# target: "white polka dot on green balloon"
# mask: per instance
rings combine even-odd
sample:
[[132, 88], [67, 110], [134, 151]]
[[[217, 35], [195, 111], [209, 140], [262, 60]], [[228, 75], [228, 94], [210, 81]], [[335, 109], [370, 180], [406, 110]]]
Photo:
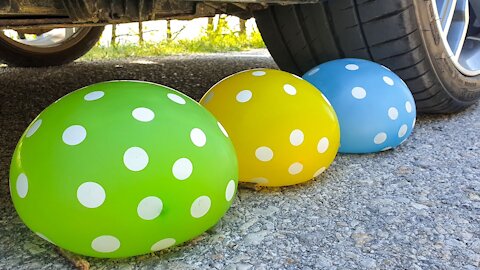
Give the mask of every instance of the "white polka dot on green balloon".
[[296, 88], [293, 86], [289, 84], [285, 84], [283, 87], [284, 91], [288, 94], [291, 95], [295, 95], [297, 92]]
[[398, 110], [394, 107], [390, 107], [388, 110], [388, 115], [391, 120], [396, 120], [398, 117]]
[[258, 70], [260, 71], [256, 71], [252, 72], [252, 75], [257, 77], [266, 75], [266, 72], [264, 71]]
[[141, 107], [134, 109], [132, 112], [132, 116], [137, 120], [143, 122], [149, 122], [153, 120], [155, 116], [155, 114], [151, 109], [143, 107]]
[[352, 96], [357, 99], [363, 99], [366, 97], [366, 93], [367, 94], [365, 89], [361, 87], [353, 87], [351, 91]]
[[294, 146], [298, 146], [302, 144], [304, 140], [304, 133], [299, 129], [294, 129], [290, 134], [290, 143]]
[[220, 122], [217, 122], [217, 124], [219, 128], [226, 137], [230, 137], [229, 136], [227, 132], [223, 126]]
[[176, 161], [172, 167], [172, 172], [175, 178], [179, 180], [184, 180], [190, 177], [193, 171], [193, 165], [191, 161], [187, 158], [181, 158]]
[[168, 93], [167, 96], [170, 100], [178, 104], [182, 104], [180, 105], [186, 104], [186, 103], [185, 99], [176, 94], [172, 93]]
[[329, 141], [328, 138], [324, 137], [320, 139], [317, 145], [317, 150], [320, 154], [325, 153], [328, 149], [329, 145]]
[[408, 113], [411, 113], [412, 111], [412, 104], [408, 101], [406, 101], [405, 104], [405, 108]]
[[192, 203], [190, 211], [192, 217], [196, 218], [200, 218], [206, 215], [208, 212], [211, 206], [211, 201], [209, 197], [207, 196], [200, 196]]
[[40, 127], [42, 123], [42, 119], [38, 119], [30, 128], [27, 132], [26, 135], [27, 138], [31, 137], [32, 135], [36, 133], [36, 132]]
[[377, 134], [374, 138], [374, 143], [377, 144], [381, 144], [386, 141], [387, 137], [387, 134], [385, 132], [381, 132]]
[[204, 132], [201, 129], [197, 128], [193, 128], [190, 133], [190, 138], [193, 144], [197, 146], [198, 147], [203, 147], [206, 143], [206, 136]]
[[120, 247], [120, 241], [116, 237], [109, 235], [103, 235], [94, 239], [91, 244], [92, 249], [98, 252], [103, 253], [108, 253], [113, 252], [119, 249]]
[[103, 97], [106, 94], [102, 91], [94, 91], [89, 93], [84, 96], [84, 100], [89, 101], [94, 101], [99, 99]]
[[159, 241], [152, 245], [151, 250], [152, 251], [157, 251], [162, 250], [168, 248], [172, 246], [176, 243], [176, 240], [172, 238], [166, 238]]
[[244, 103], [249, 101], [252, 97], [252, 92], [249, 90], [241, 90], [236, 96], [236, 100], [241, 103]]
[[296, 162], [292, 164], [291, 164], [288, 169], [288, 171], [291, 175], [295, 175], [300, 173], [303, 169], [303, 164], [299, 163], [301, 162]]
[[262, 147], [257, 148], [255, 152], [255, 156], [256, 156], [258, 160], [265, 162], [270, 161], [273, 157], [273, 152], [270, 148], [265, 146], [260, 146]]
[[347, 64], [345, 67], [345, 69], [352, 71], [358, 70], [359, 68], [359, 66], [355, 64]]
[[405, 136], [408, 130], [408, 126], [405, 124], [403, 124], [400, 128], [398, 132], [398, 137], [401, 138]]
[[325, 167], [322, 167], [316, 171], [313, 176], [314, 178], [318, 176], [323, 173], [326, 169]]
[[77, 198], [80, 203], [84, 206], [88, 208], [96, 208], [102, 205], [106, 198], [106, 194], [104, 188], [99, 184], [95, 182], [85, 182], [80, 185], [77, 190]]
[[148, 165], [149, 161], [149, 157], [146, 151], [143, 149], [139, 147], [132, 147], [128, 149], [127, 149], [125, 153], [124, 152], [123, 160], [125, 165], [129, 170], [137, 172], [142, 170]]
[[225, 197], [227, 201], [231, 201], [235, 193], [235, 182], [234, 180], [230, 180], [227, 185], [225, 193]]
[[87, 131], [86, 130], [83, 126], [79, 125], [73, 125], [69, 127], [63, 132], [62, 139], [65, 144], [72, 146], [78, 145], [84, 141], [87, 135]]
[[25, 198], [28, 192], [29, 185], [28, 184], [28, 180], [27, 176], [23, 173], [21, 173], [17, 178], [16, 184], [16, 188], [17, 194], [20, 198]]
[[152, 220], [159, 216], [162, 211], [163, 207], [163, 204], [161, 199], [152, 195], [141, 200], [137, 207], [137, 212], [140, 218], [144, 219], [145, 220]]
[[384, 75], [383, 80], [387, 85], [393, 86], [394, 84], [394, 83], [393, 79], [389, 78], [391, 77], [385, 76]]

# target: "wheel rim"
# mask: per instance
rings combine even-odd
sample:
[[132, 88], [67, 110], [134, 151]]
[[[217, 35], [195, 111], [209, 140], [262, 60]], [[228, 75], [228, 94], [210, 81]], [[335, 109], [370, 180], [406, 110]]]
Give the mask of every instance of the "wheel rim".
[[0, 38], [17, 48], [27, 52], [44, 54], [49, 53], [53, 53], [63, 51], [71, 47], [76, 44], [86, 36], [91, 29], [92, 28], [56, 28], [37, 36], [24, 38], [21, 38], [19, 33], [14, 30], [6, 30], [0, 31]]
[[476, 0], [471, 1], [467, 0], [432, 0], [433, 10], [435, 14], [436, 24], [439, 30], [441, 39], [450, 57], [454, 64], [460, 72], [467, 76], [475, 76], [480, 75], [480, 1]]

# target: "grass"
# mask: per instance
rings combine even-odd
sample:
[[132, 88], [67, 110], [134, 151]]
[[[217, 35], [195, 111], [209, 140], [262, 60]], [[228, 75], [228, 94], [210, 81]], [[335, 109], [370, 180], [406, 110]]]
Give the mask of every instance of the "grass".
[[210, 30], [210, 31], [205, 30], [202, 35], [197, 38], [190, 40], [167, 40], [155, 43], [145, 43], [141, 45], [137, 44], [122, 44], [108, 47], [97, 45], [81, 59], [89, 61], [103, 59], [114, 59], [132, 57], [159, 56], [179, 54], [202, 53], [227, 52], [239, 51], [266, 47], [259, 32], [255, 31], [249, 36], [242, 34], [231, 32], [225, 34], [225, 31]]

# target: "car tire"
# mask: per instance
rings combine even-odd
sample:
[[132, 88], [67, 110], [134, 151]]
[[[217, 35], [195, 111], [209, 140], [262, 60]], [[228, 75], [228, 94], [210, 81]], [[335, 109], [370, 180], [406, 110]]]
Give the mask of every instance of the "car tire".
[[431, 113], [449, 113], [461, 110], [472, 104], [480, 98], [480, 76], [467, 76], [462, 73], [448, 56], [444, 43], [439, 40], [440, 33], [436, 24], [431, 0], [327, 0], [317, 4], [286, 5], [286, 6], [274, 5], [254, 13], [260, 31], [267, 47], [278, 66], [283, 70], [302, 75], [314, 66], [330, 60], [349, 57], [371, 60], [388, 67], [397, 74], [406, 82], [415, 98], [418, 112]]
[[82, 33], [69, 39], [63, 44], [57, 48], [45, 50], [34, 48], [31, 46], [22, 45], [12, 40], [3, 33], [0, 33], [0, 61], [10, 66], [21, 67], [33, 67], [56, 66], [70, 63], [87, 53], [98, 41], [105, 27], [101, 26], [102, 27], [90, 27], [81, 29]]

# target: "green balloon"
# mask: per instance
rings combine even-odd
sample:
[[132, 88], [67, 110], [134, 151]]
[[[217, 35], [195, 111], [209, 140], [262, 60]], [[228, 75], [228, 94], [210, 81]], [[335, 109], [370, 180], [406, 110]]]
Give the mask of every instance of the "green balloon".
[[216, 224], [230, 207], [237, 188], [238, 171], [236, 155], [232, 144], [221, 124], [203, 107], [185, 95], [170, 88], [152, 83], [129, 81], [113, 81], [91, 85], [69, 94], [47, 108], [33, 121], [21, 138], [14, 153], [10, 173], [10, 189], [15, 208], [26, 225], [39, 236], [67, 250], [87, 256], [112, 258], [139, 255], [166, 248], [192, 239]]

